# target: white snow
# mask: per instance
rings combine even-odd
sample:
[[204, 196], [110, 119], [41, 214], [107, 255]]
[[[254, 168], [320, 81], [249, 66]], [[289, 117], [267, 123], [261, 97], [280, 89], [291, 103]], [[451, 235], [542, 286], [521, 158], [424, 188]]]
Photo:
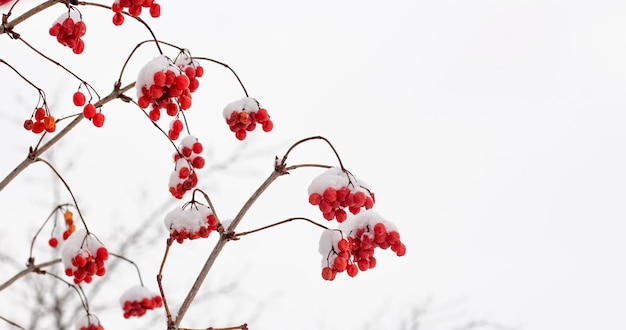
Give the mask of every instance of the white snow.
[[76, 256], [80, 254], [85, 257], [89, 254], [94, 257], [97, 255], [97, 250], [104, 245], [93, 236], [87, 235], [86, 230], [82, 228], [73, 233], [64, 244], [61, 252], [61, 256], [65, 269], [69, 268], [73, 270], [77, 270], [77, 267], [73, 266], [71, 260]]
[[231, 102], [232, 103], [227, 104], [223, 111], [224, 118], [228, 119], [233, 112], [238, 111], [244, 111], [249, 113], [259, 111], [260, 105], [257, 100], [251, 97], [246, 97], [239, 100]]
[[[367, 195], [370, 193], [369, 186], [362, 181], [357, 179], [354, 175], [346, 173], [339, 167], [333, 167], [328, 169], [313, 179], [308, 188], [308, 194], [317, 193], [322, 194], [326, 188], [332, 188], [337, 190], [342, 187], [348, 187], [353, 194], [354, 192], [361, 191]], [[352, 184], [348, 183], [352, 182]]]
[[130, 302], [135, 301], [140, 301], [145, 298], [151, 299], [159, 295], [151, 291], [145, 287], [140, 285], [138, 285], [130, 288], [125, 291], [120, 297], [119, 302], [123, 308], [125, 302], [130, 301]]
[[211, 209], [207, 206], [199, 204], [191, 205], [186, 209], [178, 207], [169, 212], [165, 217], [164, 222], [166, 229], [169, 231], [177, 230], [178, 231], [195, 232], [199, 231], [201, 227], [206, 226], [208, 223], [207, 217], [212, 213]]
[[175, 73], [179, 72], [179, 68], [175, 65], [172, 62], [166, 55], [159, 55], [144, 65], [140, 71], [139, 71], [135, 86], [137, 94], [137, 98], [139, 98], [143, 95], [141, 91], [142, 87], [149, 87], [154, 84], [154, 73], [159, 72], [157, 71], [165, 72], [169, 69]]

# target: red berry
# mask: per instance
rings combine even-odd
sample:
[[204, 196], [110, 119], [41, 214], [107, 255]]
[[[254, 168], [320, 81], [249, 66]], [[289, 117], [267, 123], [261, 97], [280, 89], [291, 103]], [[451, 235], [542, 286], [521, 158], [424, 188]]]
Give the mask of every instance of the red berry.
[[58, 239], [55, 237], [51, 237], [48, 242], [48, 243], [51, 247], [56, 248], [58, 245]]
[[83, 116], [88, 119], [90, 119], [94, 118], [95, 114], [97, 113], [96, 109], [94, 105], [90, 103], [89, 103], [84, 107], [83, 112]]
[[160, 13], [161, 9], [159, 4], [158, 4], [155, 3], [150, 6], [150, 15], [155, 18], [160, 16]]
[[29, 131], [33, 129], [33, 124], [34, 124], [32, 120], [30, 119], [28, 119], [24, 121], [23, 127], [27, 130], [29, 130]]
[[73, 103], [77, 106], [82, 106], [84, 105], [86, 101], [86, 97], [85, 96], [82, 92], [78, 91], [74, 93], [73, 98]]
[[322, 276], [325, 280], [330, 281], [332, 281], [335, 277], [335, 272], [329, 267], [324, 267], [322, 270]]
[[119, 26], [123, 24], [124, 20], [124, 15], [120, 12], [116, 12], [113, 16], [112, 21], [115, 26]]
[[42, 108], [40, 107], [36, 109], [35, 113], [35, 117], [36, 121], [41, 121], [46, 115], [45, 110]]
[[92, 120], [93, 124], [97, 127], [102, 127], [104, 123], [105, 117], [101, 112], [97, 112], [94, 116]]
[[269, 132], [273, 130], [273, 122], [270, 120], [268, 120], [262, 123], [262, 128], [264, 132]]
[[238, 129], [235, 134], [237, 139], [239, 140], [243, 140], [245, 139], [247, 134], [245, 129]]
[[319, 205], [319, 204], [321, 200], [321, 195], [318, 193], [311, 193], [313, 194], [309, 195], [309, 203], [313, 205]]
[[353, 262], [346, 267], [347, 274], [351, 277], [353, 277], [357, 275], [358, 273], [358, 268]]
[[335, 189], [331, 188], [326, 188], [323, 193], [323, 195], [324, 199], [331, 203], [335, 201], [337, 196], [337, 193]]

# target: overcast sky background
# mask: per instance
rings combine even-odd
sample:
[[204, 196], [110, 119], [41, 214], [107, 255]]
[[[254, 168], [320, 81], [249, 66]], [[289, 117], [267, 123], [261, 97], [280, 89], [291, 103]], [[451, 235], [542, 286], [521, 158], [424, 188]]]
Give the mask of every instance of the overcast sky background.
[[[242, 154], [244, 158], [225, 171], [201, 176], [199, 187], [208, 191], [221, 218], [233, 217], [247, 198], [272, 170], [274, 156], [281, 156], [294, 141], [319, 134], [331, 140], [347, 169], [372, 187], [377, 199], [375, 210], [399, 227], [407, 255], [399, 259], [389, 251], [377, 251], [378, 266], [351, 279], [342, 273], [333, 283], [321, 280], [317, 247], [320, 229], [303, 223], [292, 223], [228, 244], [202, 291], [207, 292], [236, 277], [238, 286], [229, 299], [199, 300], [186, 316], [185, 327], [225, 326], [248, 322], [252, 329], [325, 329], [400, 328], [410, 322], [414, 309], [426, 310], [419, 320], [423, 329], [456, 329], [471, 321], [483, 320], [517, 329], [624, 329], [626, 284], [624, 225], [626, 112], [626, 4], [622, 1], [318, 1], [311, 3], [286, 1], [162, 2], [162, 18], [145, 18], [159, 39], [190, 49], [192, 54], [223, 61], [236, 70], [250, 94], [268, 109], [276, 128], [271, 133], [253, 132]], [[136, 108], [116, 101], [103, 108], [107, 120], [100, 130], [85, 122], [44, 158], [52, 159], [74, 191], [92, 231], [108, 239], [112, 251], [156, 209], [173, 201], [167, 190], [173, 149]], [[101, 95], [107, 95], [133, 45], [151, 36], [131, 19], [120, 28], [110, 25], [111, 13], [98, 8], [80, 7], [87, 24], [85, 53], [77, 57], [46, 34], [50, 23], [64, 12], [59, 5], [16, 29], [24, 38], [93, 84]], [[0, 194], [3, 223], [11, 228], [0, 238], [0, 251], [26, 261], [29, 239], [54, 205], [69, 198], [45, 166], [35, 163]], [[221, 118], [223, 106], [244, 96], [233, 76], [225, 68], [203, 61], [206, 71], [188, 114], [192, 131], [206, 145], [208, 165], [227, 159], [240, 145]], [[3, 141], [0, 174], [11, 171], [37, 139], [19, 126], [36, 104], [37, 93], [6, 67], [0, 68], [2, 105], [0, 129]], [[305, 216], [329, 225], [307, 201], [307, 185], [320, 171], [304, 168], [278, 180], [251, 210], [238, 229], [247, 230], [293, 216]], [[20, 42], [0, 37], [0, 57], [45, 90], [57, 117], [79, 111], [70, 102], [78, 82], [27, 50]], [[166, 293], [174, 306], [180, 303], [216, 239], [175, 244], [163, 274]], [[145, 282], [156, 291], [155, 277], [163, 251], [166, 234], [160, 214], [146, 231], [161, 232], [162, 238], [152, 244], [141, 244], [132, 258], [141, 267]], [[309, 142], [293, 151], [288, 163], [337, 163], [331, 150], [321, 142]], [[140, 67], [157, 54], [155, 46], [147, 44], [130, 60], [122, 82], [133, 82]], [[116, 308], [98, 313], [107, 328], [142, 329], [142, 320], [124, 321]], [[111, 276], [116, 276], [110, 299], [137, 281], [131, 267], [120, 266]], [[17, 268], [0, 267], [0, 281], [17, 272]], [[24, 315], [0, 304], [0, 315]], [[173, 57], [176, 51], [164, 46], [166, 53]]]

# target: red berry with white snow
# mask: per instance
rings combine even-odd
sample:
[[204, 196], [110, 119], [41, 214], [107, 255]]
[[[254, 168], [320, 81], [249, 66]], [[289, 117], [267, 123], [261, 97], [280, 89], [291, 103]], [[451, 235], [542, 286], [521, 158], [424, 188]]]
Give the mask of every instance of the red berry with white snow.
[[90, 283], [94, 276], [102, 276], [106, 273], [105, 262], [109, 257], [108, 251], [100, 241], [92, 235], [87, 233], [85, 229], [81, 229], [68, 238], [63, 247], [61, 254], [62, 261], [65, 268], [65, 275], [73, 277], [76, 284], [84, 283]]
[[72, 49], [75, 54], [79, 54], [83, 52], [84, 48], [84, 42], [82, 39], [86, 32], [86, 26], [82, 19], [82, 15], [77, 10], [72, 7], [69, 11], [61, 15], [53, 24], [49, 30], [49, 34], [55, 37], [59, 43]]
[[197, 203], [192, 203], [185, 208], [177, 208], [169, 212], [164, 219], [165, 228], [170, 232], [170, 238], [182, 244], [185, 239], [193, 240], [200, 238], [207, 238], [211, 232], [217, 230], [218, 222], [211, 209], [207, 206]]
[[249, 97], [229, 103], [223, 110], [223, 115], [231, 131], [235, 133], [235, 137], [239, 140], [244, 140], [247, 136], [247, 132], [254, 131], [257, 125], [261, 125], [263, 131], [268, 132], [273, 129], [273, 122], [271, 121], [266, 109], [262, 108], [256, 99]]
[[318, 206], [324, 218], [330, 221], [335, 219], [340, 223], [346, 221], [348, 215], [345, 210], [347, 208], [350, 213], [357, 214], [363, 209], [368, 209], [372, 208], [375, 200], [374, 195], [368, 186], [350, 173], [338, 167], [334, 167], [328, 169], [313, 180], [308, 189], [309, 196], [308, 200], [310, 204]]
[[125, 291], [120, 298], [120, 303], [123, 310], [123, 314], [124, 318], [137, 317], [143, 316], [149, 310], [162, 307], [163, 301], [161, 296], [152, 292], [143, 286], [135, 286]]

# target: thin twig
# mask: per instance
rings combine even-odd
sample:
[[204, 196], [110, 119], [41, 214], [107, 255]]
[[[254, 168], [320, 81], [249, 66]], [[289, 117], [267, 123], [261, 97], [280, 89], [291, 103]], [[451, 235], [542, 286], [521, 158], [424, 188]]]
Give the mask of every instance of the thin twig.
[[31, 264], [25, 269], [16, 274], [4, 283], [0, 285], [0, 291], [1, 291], [8, 287], [16, 281], [22, 277], [32, 272], [37, 272], [44, 268], [61, 262], [60, 258], [49, 261], [35, 265]]
[[252, 230], [244, 232], [233, 234], [234, 237], [239, 237], [243, 236], [260, 231], [279, 225], [296, 220], [303, 220], [313, 224], [324, 229], [329, 229], [329, 228], [325, 226], [307, 218], [301, 217], [293, 217], [268, 225]]

